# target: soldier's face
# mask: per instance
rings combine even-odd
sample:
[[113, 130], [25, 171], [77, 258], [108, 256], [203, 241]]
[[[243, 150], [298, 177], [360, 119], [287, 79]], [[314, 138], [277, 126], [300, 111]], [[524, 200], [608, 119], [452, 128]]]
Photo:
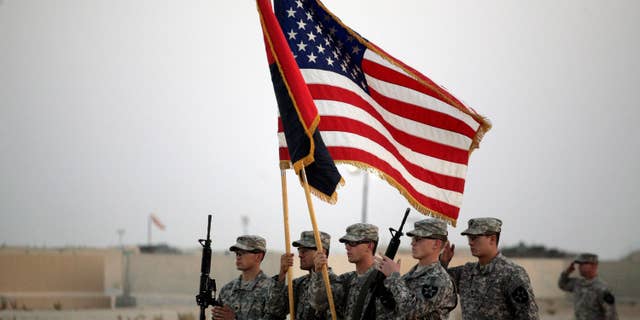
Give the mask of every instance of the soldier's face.
[[373, 243], [369, 242], [355, 242], [353, 243], [345, 243], [345, 247], [347, 252], [348, 260], [351, 263], [356, 263], [360, 261], [365, 254], [371, 254], [369, 247]]
[[298, 253], [300, 261], [300, 268], [303, 270], [310, 270], [315, 267], [314, 266], [314, 257], [316, 253], [317, 250], [313, 248], [298, 247]]
[[412, 248], [412, 257], [419, 260], [428, 257], [432, 256], [436, 251], [439, 252], [437, 248], [437, 240], [433, 239], [426, 238], [420, 237], [413, 237], [411, 242]]
[[242, 271], [249, 270], [255, 266], [260, 264], [260, 253], [252, 253], [247, 251], [237, 250], [236, 253], [236, 269]]
[[580, 263], [579, 266], [579, 271], [581, 276], [587, 279], [591, 279], [595, 277], [597, 274], [597, 264], [591, 263]]
[[482, 235], [468, 235], [468, 241], [472, 255], [478, 257], [484, 256], [491, 253], [492, 249], [490, 236]]

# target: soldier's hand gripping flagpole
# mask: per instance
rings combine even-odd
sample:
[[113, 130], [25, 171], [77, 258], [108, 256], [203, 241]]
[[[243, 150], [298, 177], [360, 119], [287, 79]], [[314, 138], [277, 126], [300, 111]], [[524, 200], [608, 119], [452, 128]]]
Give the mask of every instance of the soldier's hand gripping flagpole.
[[[313, 205], [311, 197], [310, 189], [307, 181], [306, 172], [303, 165], [301, 171], [301, 175], [303, 182], [308, 209], [313, 229], [317, 252], [323, 252], [323, 248], [321, 239], [315, 216]], [[331, 313], [332, 319], [336, 320], [336, 313], [331, 287], [328, 271], [327, 265], [325, 264], [322, 269], [322, 274], [325, 285], [326, 293], [327, 291], [327, 297]]]
[[[288, 257], [291, 252], [290, 247], [291, 242], [290, 239], [290, 234], [288, 214], [288, 199], [287, 194], [286, 173], [285, 169], [281, 169], [281, 186], [282, 192], [283, 214], [284, 221], [285, 243], [286, 253]], [[295, 316], [294, 301], [292, 280], [293, 278], [293, 272], [292, 268], [288, 268], [287, 273], [288, 296], [289, 306], [289, 314], [291, 320], [295, 320]]]

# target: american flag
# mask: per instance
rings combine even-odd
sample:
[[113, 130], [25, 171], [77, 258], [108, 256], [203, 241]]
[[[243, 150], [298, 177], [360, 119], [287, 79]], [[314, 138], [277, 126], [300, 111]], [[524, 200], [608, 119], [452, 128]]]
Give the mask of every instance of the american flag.
[[[476, 148], [485, 132], [491, 128], [490, 122], [425, 76], [391, 56], [346, 26], [318, 0], [276, 0], [274, 7], [279, 27], [312, 98], [320, 118], [318, 129], [331, 156], [337, 163], [348, 163], [374, 172], [398, 189], [418, 211], [447, 220], [455, 225], [461, 207], [468, 162], [471, 151]], [[280, 161], [288, 161], [287, 142], [279, 126]]]

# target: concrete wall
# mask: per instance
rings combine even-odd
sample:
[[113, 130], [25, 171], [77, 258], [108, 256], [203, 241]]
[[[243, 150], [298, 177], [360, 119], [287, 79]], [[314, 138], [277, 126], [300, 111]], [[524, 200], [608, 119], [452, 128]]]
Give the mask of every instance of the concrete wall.
[[[140, 254], [130, 256], [130, 277], [131, 293], [141, 305], [181, 305], [195, 303], [195, 296], [198, 292], [201, 267], [201, 253], [176, 255]], [[240, 273], [235, 266], [235, 253], [214, 252], [212, 256], [210, 277], [215, 278], [218, 291], [227, 283], [238, 277]], [[279, 269], [280, 253], [268, 253], [262, 263], [262, 270], [269, 276], [274, 275]]]
[[117, 257], [118, 253], [113, 253], [108, 250], [48, 250], [7, 248], [0, 250], [0, 294], [2, 308], [37, 309], [51, 309], [101, 307], [110, 307], [110, 299], [105, 293], [105, 277], [114, 277], [119, 272], [116, 267], [106, 263], [108, 257]]
[[[66, 292], [70, 291], [83, 292], [102, 292], [104, 288], [104, 276], [105, 271], [104, 256], [97, 254], [53, 253], [4, 254], [0, 260], [0, 287], [4, 291], [14, 292], [18, 291], [25, 292]], [[59, 276], [61, 272], [70, 275], [66, 277]]]
[[640, 261], [635, 261], [630, 259], [628, 260], [605, 262], [601, 262], [599, 266], [599, 272], [602, 278], [612, 287], [616, 296], [627, 300], [635, 297], [635, 301], [640, 301]]

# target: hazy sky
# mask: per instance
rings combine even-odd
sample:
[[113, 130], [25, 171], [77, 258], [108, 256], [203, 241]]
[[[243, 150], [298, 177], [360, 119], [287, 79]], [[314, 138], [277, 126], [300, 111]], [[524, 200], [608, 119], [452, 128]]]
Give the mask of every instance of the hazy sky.
[[[196, 239], [203, 236], [207, 214], [214, 213], [213, 239], [215, 249], [228, 248], [242, 231], [241, 216], [249, 216], [248, 232], [266, 236], [269, 248], [283, 250], [282, 211], [276, 137], [276, 107], [254, 0], [162, 1], [0, 0], [0, 242], [8, 245], [103, 246], [118, 244], [117, 229], [125, 229], [124, 244], [146, 244], [148, 214], [153, 211], [167, 226], [166, 231], [153, 230], [153, 241], [181, 247], [197, 247]], [[640, 176], [640, 134], [637, 130], [640, 95], [640, 2], [635, 0], [453, 1], [327, 0], [323, 3], [348, 25], [396, 57], [425, 74], [492, 121], [493, 127], [471, 157], [458, 228], [450, 229], [451, 239], [466, 251], [466, 239], [459, 235], [470, 217], [493, 216], [503, 219], [502, 245], [512, 245], [521, 241], [575, 251], [593, 251], [608, 259], [619, 258], [639, 247], [640, 198], [637, 194]], [[362, 176], [340, 166], [347, 184], [339, 192], [339, 204], [332, 206], [313, 198], [320, 228], [332, 234], [334, 251], [346, 226], [361, 219]], [[388, 226], [396, 227], [408, 203], [395, 189], [373, 176], [370, 180], [369, 221], [380, 226], [383, 241], [389, 241]], [[310, 227], [304, 195], [293, 173], [288, 174], [292, 238]], [[411, 222], [422, 217], [414, 209]]]

